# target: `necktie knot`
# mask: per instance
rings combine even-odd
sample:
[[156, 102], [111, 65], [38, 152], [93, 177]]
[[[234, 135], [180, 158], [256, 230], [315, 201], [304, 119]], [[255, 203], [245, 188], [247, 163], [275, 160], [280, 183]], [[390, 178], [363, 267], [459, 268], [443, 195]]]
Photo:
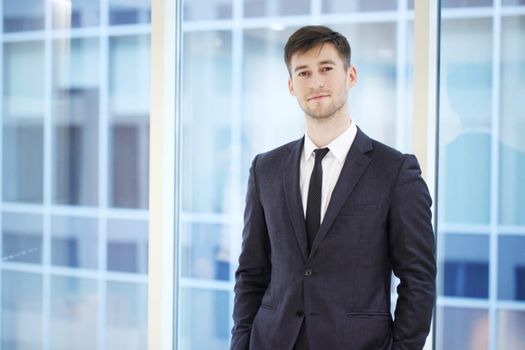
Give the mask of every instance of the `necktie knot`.
[[314, 150], [315, 158], [315, 162], [321, 162], [322, 160], [326, 155], [329, 151], [329, 148], [324, 148], [320, 149], [316, 149]]

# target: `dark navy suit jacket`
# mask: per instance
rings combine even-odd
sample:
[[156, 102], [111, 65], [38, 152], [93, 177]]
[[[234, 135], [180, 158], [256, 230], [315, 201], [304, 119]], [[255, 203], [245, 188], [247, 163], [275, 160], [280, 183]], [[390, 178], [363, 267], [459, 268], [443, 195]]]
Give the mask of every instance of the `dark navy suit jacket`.
[[[299, 168], [304, 138], [255, 157], [250, 172], [244, 218], [243, 242], [236, 277], [231, 350], [292, 350], [304, 318], [311, 350], [422, 349], [429, 331], [435, 295], [435, 246], [431, 218], [431, 199], [415, 157], [401, 153], [370, 138], [359, 129], [350, 149], [310, 253], [307, 252], [307, 238], [299, 184]], [[390, 312], [391, 271], [400, 279], [394, 320]]]

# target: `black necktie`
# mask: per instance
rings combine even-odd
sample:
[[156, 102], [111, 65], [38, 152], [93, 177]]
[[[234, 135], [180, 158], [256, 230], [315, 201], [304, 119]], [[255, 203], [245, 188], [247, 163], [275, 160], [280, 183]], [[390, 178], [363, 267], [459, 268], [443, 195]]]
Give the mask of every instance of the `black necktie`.
[[328, 148], [314, 150], [315, 156], [315, 161], [310, 180], [307, 200], [306, 217], [306, 227], [308, 242], [308, 252], [310, 252], [316, 234], [319, 229], [321, 221], [321, 206], [322, 184], [323, 171], [322, 170], [322, 160], [329, 150]]

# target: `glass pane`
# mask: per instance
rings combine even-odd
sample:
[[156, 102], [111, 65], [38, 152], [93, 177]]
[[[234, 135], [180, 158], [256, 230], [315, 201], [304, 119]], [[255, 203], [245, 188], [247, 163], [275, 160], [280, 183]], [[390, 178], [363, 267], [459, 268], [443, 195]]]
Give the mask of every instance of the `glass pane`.
[[43, 224], [41, 215], [30, 214], [8, 213], [4, 212], [2, 215], [2, 261], [32, 263], [38, 264], [42, 263], [43, 248], [42, 227]]
[[139, 208], [147, 208], [148, 202], [149, 120], [150, 88], [150, 68], [149, 51], [150, 47], [149, 36], [118, 36], [110, 39], [109, 88], [110, 134], [110, 162], [109, 166], [110, 176], [110, 205], [116, 207]]
[[231, 228], [225, 225], [216, 224], [194, 223], [192, 224], [188, 223], [183, 226], [181, 234], [181, 243], [182, 259], [181, 264], [182, 276], [200, 279], [230, 280], [230, 236]]
[[98, 301], [96, 280], [90, 280], [71, 277], [59, 277], [53, 276], [51, 280], [50, 323], [50, 348], [57, 350], [88, 350], [97, 349], [97, 339], [98, 335], [97, 306]]
[[53, 202], [57, 204], [82, 205], [96, 205], [98, 201], [98, 142], [99, 106], [98, 39], [67, 39], [54, 42], [53, 51], [54, 55], [53, 66], [53, 169]]
[[493, 4], [493, 0], [442, 0], [442, 2], [441, 6], [447, 8], [468, 7], [492, 6]]
[[281, 16], [304, 15], [310, 13], [310, 0], [289, 0], [285, 1], [279, 0], [244, 0], [244, 17], [251, 17], [274, 16]]
[[85, 0], [63, 1], [55, 1], [51, 1], [52, 5], [53, 23], [53, 28], [58, 29], [63, 29], [84, 27], [97, 26], [99, 23], [99, 19], [100, 5], [99, 0]]
[[488, 340], [489, 328], [488, 310], [450, 307], [443, 307], [438, 309], [437, 326], [438, 331], [436, 341], [438, 350], [462, 349], [489, 350]]
[[38, 274], [20, 272], [2, 271], [2, 299], [1, 312], [2, 322], [1, 349], [43, 349], [42, 336], [42, 276]]
[[3, 24], [4, 32], [15, 32], [26, 31], [43, 30], [45, 25], [45, 0], [3, 0]]
[[[396, 34], [397, 28], [395, 23], [374, 23], [372, 24], [359, 24], [337, 25], [331, 26], [334, 30], [339, 31], [348, 38], [352, 49], [351, 63], [357, 68], [358, 83], [350, 92], [349, 100], [351, 117], [355, 120], [357, 125], [374, 138], [393, 147], [396, 145], [396, 135], [397, 121], [402, 116], [396, 116], [396, 105], [401, 102], [396, 100], [396, 86], [397, 74], [396, 70], [397, 60]], [[359, 80], [359, 75], [364, 78]]]
[[42, 42], [4, 43], [3, 62], [3, 121], [2, 125], [3, 141], [2, 177], [3, 201], [41, 203], [43, 199], [43, 126], [44, 102], [44, 46]]
[[108, 0], [109, 4], [109, 23], [112, 25], [137, 24], [150, 23], [151, 19], [151, 0]]
[[188, 0], [183, 0], [183, 15], [185, 21], [199, 20], [203, 20], [226, 19], [231, 18], [233, 13], [233, 7], [232, 0], [202, 0], [198, 1]]
[[439, 291], [446, 296], [459, 297], [484, 298], [488, 298], [489, 278], [489, 239], [488, 235], [445, 234], [445, 254], [444, 268], [441, 275], [442, 279], [440, 285], [443, 286], [444, 292]]
[[106, 349], [112, 349], [141, 350], [147, 348], [147, 284], [142, 284], [115, 282], [108, 282], [107, 287], [107, 300], [106, 304], [107, 324], [106, 332], [107, 336]]
[[51, 261], [53, 265], [93, 269], [97, 268], [98, 233], [98, 220], [91, 218], [59, 217], [52, 217]]
[[216, 32], [205, 32], [187, 33], [184, 37], [183, 59], [185, 67], [183, 73], [182, 146], [184, 151], [182, 157], [182, 204], [183, 210], [205, 212], [220, 212], [227, 211], [230, 198], [228, 189], [231, 189], [230, 162], [231, 142], [232, 104], [231, 98], [232, 90], [232, 72], [231, 33], [218, 31]]
[[523, 112], [523, 96], [525, 96], [525, 17], [502, 17], [502, 33], [501, 82], [500, 141], [499, 146], [500, 162], [499, 166], [500, 214], [499, 220], [502, 225], [525, 225], [525, 137], [525, 120]]
[[502, 0], [502, 4], [505, 6], [510, 6], [525, 5], [525, 0]]
[[525, 349], [525, 332], [522, 331], [525, 329], [525, 312], [521, 311], [503, 310], [499, 310], [498, 337], [498, 349]]
[[229, 302], [229, 293], [225, 291], [204, 290], [187, 288], [182, 288], [181, 295], [183, 302], [180, 306], [181, 310], [181, 319], [185, 321], [181, 323], [181, 350], [206, 350], [210, 349], [219, 350], [225, 350], [229, 349], [231, 312]]
[[347, 13], [370, 11], [388, 11], [397, 10], [397, 1], [369, 0], [339, 1], [341, 0], [323, 0], [322, 4], [322, 8], [323, 12], [330, 13], [340, 13], [349, 12]]
[[147, 274], [148, 244], [148, 225], [147, 221], [137, 220], [115, 220], [108, 220], [107, 266], [107, 269], [113, 271]]
[[498, 246], [499, 253], [498, 266], [498, 298], [500, 299], [525, 301], [525, 236], [500, 236]]
[[[246, 30], [244, 34], [243, 55], [243, 88], [241, 101], [242, 105], [243, 125], [242, 149], [243, 153], [243, 159], [242, 174], [247, 176], [249, 167], [255, 154], [267, 151], [290, 141], [290, 134], [299, 139], [304, 133], [304, 116], [295, 99], [290, 95], [287, 85], [288, 72], [283, 59], [283, 48], [288, 38], [297, 28], [280, 31], [261, 29]], [[242, 191], [246, 190], [243, 186]]]
[[[455, 19], [453, 20], [444, 20], [442, 28], [440, 122], [440, 176], [441, 180], [440, 191], [440, 220], [449, 223], [474, 224], [488, 224], [490, 204], [491, 124], [491, 94], [492, 82], [491, 78], [492, 50], [491, 40], [492, 32], [491, 19]], [[468, 158], [468, 166], [464, 165]]]

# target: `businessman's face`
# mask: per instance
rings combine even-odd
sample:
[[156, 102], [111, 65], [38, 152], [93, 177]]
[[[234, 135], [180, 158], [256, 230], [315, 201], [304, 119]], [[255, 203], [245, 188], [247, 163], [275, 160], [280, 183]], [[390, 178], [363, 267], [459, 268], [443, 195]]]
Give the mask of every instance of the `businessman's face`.
[[351, 66], [345, 69], [343, 61], [340, 57], [334, 45], [330, 43], [326, 43], [317, 46], [303, 53], [296, 53], [291, 57], [290, 66], [291, 75], [288, 81], [288, 85], [290, 93], [297, 98], [299, 104], [307, 116], [316, 119], [323, 119], [330, 118], [340, 115], [347, 115], [348, 111], [348, 107], [347, 102], [349, 89], [357, 82], [357, 76], [355, 68]]

